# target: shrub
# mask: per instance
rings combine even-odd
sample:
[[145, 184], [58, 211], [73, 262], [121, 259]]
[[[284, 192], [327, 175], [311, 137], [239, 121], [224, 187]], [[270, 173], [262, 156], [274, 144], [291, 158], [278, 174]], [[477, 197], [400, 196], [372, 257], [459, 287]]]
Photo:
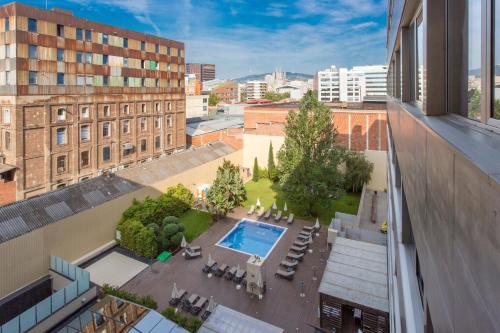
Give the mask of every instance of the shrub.
[[260, 176], [259, 170], [260, 171], [258, 164], [257, 157], [255, 157], [254, 162], [253, 171], [252, 180], [255, 182], [259, 181]]
[[166, 216], [162, 221], [162, 226], [164, 226], [168, 224], [177, 224], [179, 223], [179, 219], [177, 217], [173, 216]]
[[259, 172], [260, 178], [269, 178], [269, 174], [268, 169], [264, 168], [261, 168]]
[[137, 236], [136, 247], [136, 253], [142, 256], [149, 258], [153, 258], [157, 256], [158, 252], [158, 248], [157, 239], [153, 230], [144, 226], [140, 231]]
[[358, 192], [362, 190], [364, 184], [370, 182], [371, 178], [374, 168], [374, 164], [367, 160], [363, 154], [356, 152], [351, 151], [346, 154], [345, 159], [346, 165], [344, 178], [346, 191], [347, 190], [354, 192]]
[[159, 242], [161, 245], [162, 249], [168, 250], [172, 250], [177, 248], [180, 244], [182, 240], [184, 228], [183, 224], [179, 224], [179, 220], [175, 217], [169, 216], [163, 220], [163, 228], [160, 233]]
[[132, 302], [143, 306], [152, 309], [157, 310], [157, 304], [153, 297], [149, 295], [143, 296], [138, 295], [133, 293], [118, 289], [118, 287], [111, 286], [105, 283], [102, 287], [102, 292], [106, 294], [110, 295]]
[[171, 197], [179, 200], [178, 204], [182, 204], [183, 206], [184, 211], [181, 213], [184, 213], [190, 209], [193, 206], [194, 202], [194, 197], [191, 191], [183, 185], [179, 184], [174, 187], [171, 187], [167, 188], [166, 196], [170, 196]]
[[143, 227], [141, 223], [136, 220], [131, 219], [125, 221], [117, 227], [121, 234], [121, 239], [119, 243], [125, 248], [135, 252], [137, 248], [137, 238]]
[[139, 222], [135, 220], [127, 220], [118, 226], [118, 229], [121, 233], [120, 245], [129, 250], [141, 256], [152, 258], [156, 256], [158, 251], [157, 238], [153, 229], [149, 227], [145, 227]]
[[162, 312], [163, 316], [189, 331], [190, 332], [194, 333], [198, 331], [202, 324], [202, 321], [195, 317], [185, 315], [181, 313], [176, 313], [176, 309], [172, 307], [169, 307]]

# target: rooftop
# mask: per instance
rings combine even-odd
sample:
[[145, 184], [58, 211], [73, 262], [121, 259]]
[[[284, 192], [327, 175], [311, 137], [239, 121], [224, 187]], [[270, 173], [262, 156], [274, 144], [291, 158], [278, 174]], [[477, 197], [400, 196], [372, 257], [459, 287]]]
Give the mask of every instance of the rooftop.
[[242, 128], [244, 123], [243, 117], [239, 116], [234, 116], [230, 117], [226, 117], [217, 119], [208, 120], [204, 120], [197, 122], [193, 122], [187, 123], [186, 130], [186, 134], [190, 136], [196, 136], [205, 134], [229, 128]]

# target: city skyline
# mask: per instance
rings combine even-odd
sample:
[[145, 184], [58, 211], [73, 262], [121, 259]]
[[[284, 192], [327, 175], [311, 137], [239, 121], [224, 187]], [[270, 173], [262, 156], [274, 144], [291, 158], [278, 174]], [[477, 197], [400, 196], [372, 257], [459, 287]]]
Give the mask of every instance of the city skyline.
[[[385, 63], [385, 30], [386, 16], [385, 1], [375, 0], [367, 0], [352, 2], [348, 0], [328, 1], [315, 0], [311, 1], [299, 0], [291, 2], [281, 1], [266, 2], [262, 1], [250, 2], [245, 0], [231, 1], [182, 1], [167, 4], [157, 0], [120, 1], [114, 0], [103, 2], [96, 0], [70, 0], [62, 4], [56, 1], [47, 0], [47, 8], [59, 7], [73, 11], [74, 15], [82, 17], [90, 17], [95, 21], [172, 39], [184, 41], [186, 48], [186, 62], [215, 63], [218, 69], [218, 78], [229, 79], [254, 74], [271, 72], [277, 66], [292, 72], [298, 72], [310, 74], [334, 64], [340, 67], [347, 67]], [[42, 0], [23, 0], [19, 2], [45, 8], [46, 2]], [[11, 1], [1, 1], [1, 6]], [[370, 49], [369, 55], [364, 51]]]

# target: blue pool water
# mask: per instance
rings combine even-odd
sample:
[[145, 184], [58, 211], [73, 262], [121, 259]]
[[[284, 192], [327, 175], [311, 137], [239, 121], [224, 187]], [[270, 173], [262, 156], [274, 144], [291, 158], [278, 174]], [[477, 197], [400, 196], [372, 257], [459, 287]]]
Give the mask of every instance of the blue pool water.
[[234, 228], [229, 231], [217, 244], [217, 245], [241, 252], [251, 255], [255, 254], [265, 258], [270, 252], [274, 246], [286, 230], [286, 228], [261, 222], [243, 219], [236, 224]]

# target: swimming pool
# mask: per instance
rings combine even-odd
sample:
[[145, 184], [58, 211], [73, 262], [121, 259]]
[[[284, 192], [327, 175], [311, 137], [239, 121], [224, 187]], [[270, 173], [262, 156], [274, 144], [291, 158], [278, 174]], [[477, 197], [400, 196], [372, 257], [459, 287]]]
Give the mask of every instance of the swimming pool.
[[266, 258], [282, 236], [287, 228], [266, 223], [245, 219], [241, 219], [216, 245], [247, 254], [252, 255], [257, 255], [263, 258]]

